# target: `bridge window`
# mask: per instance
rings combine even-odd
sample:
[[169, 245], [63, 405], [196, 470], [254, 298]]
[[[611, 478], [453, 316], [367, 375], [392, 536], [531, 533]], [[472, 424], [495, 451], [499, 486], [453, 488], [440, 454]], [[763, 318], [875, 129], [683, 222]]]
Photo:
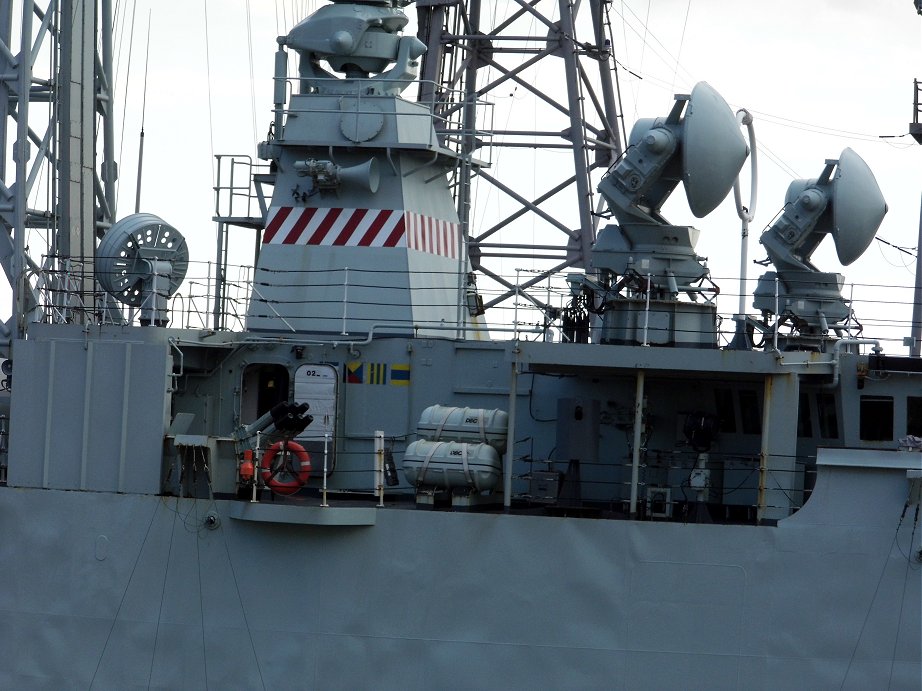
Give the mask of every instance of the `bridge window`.
[[820, 437], [827, 439], [835, 439], [839, 437], [837, 420], [836, 399], [832, 394], [822, 393], [817, 395], [816, 399]]
[[907, 408], [907, 415], [906, 434], [922, 437], [922, 397], [917, 397], [911, 396], [907, 398], [906, 406]]
[[739, 396], [742, 427], [743, 434], [761, 434], [761, 408], [759, 398], [756, 391], [752, 390], [740, 390]]
[[805, 393], [801, 392], [799, 397], [798, 418], [798, 437], [809, 438], [813, 436], [812, 421], [809, 396]]
[[723, 433], [736, 433], [736, 426], [733, 391], [730, 389], [723, 389], [719, 388], [714, 390], [715, 402], [717, 414], [720, 421], [720, 431]]
[[894, 411], [893, 397], [873, 396], [862, 396], [860, 402], [860, 439], [866, 441], [892, 441], [893, 437]]

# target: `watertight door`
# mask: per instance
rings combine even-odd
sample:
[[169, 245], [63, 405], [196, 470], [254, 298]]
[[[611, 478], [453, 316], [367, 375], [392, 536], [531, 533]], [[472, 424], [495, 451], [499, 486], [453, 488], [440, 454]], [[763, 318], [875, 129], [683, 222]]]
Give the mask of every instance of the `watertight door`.
[[324, 364], [304, 364], [297, 369], [294, 376], [294, 402], [299, 403], [306, 402], [310, 405], [309, 412], [313, 417], [313, 421], [296, 439], [309, 452], [314, 472], [322, 471], [324, 460], [324, 446], [326, 435], [328, 435], [327, 456], [327, 468], [329, 473], [333, 468], [336, 431], [336, 407], [338, 378], [337, 371], [333, 366]]

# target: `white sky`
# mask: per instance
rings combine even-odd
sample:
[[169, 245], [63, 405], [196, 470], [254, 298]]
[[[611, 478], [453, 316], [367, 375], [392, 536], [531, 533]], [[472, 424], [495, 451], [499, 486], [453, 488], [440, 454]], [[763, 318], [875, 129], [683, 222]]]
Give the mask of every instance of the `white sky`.
[[[912, 79], [922, 76], [922, 23], [909, 0], [771, 0], [613, 0], [611, 4], [616, 53], [620, 63], [643, 78], [620, 74], [626, 121], [668, 114], [674, 92], [688, 92], [696, 81], [707, 80], [734, 108], [745, 107], [755, 115], [760, 148], [760, 191], [750, 246], [751, 259], [765, 256], [755, 238], [783, 204], [785, 190], [792, 177], [817, 177], [827, 159], [849, 145], [868, 161], [891, 208], [878, 234], [893, 244], [914, 248], [919, 225], [921, 148], [907, 136], [880, 140], [881, 135], [903, 136], [912, 117]], [[131, 73], [127, 82], [129, 15], [117, 48], [119, 110], [127, 97], [122, 148], [119, 217], [133, 211], [147, 19], [151, 18], [144, 179], [141, 210], [157, 214], [178, 228], [190, 242], [194, 261], [214, 260], [212, 153], [255, 154], [255, 140], [264, 139], [271, 117], [271, 82], [275, 37], [305, 16], [316, 3], [257, 0], [137, 0]], [[739, 224], [730, 197], [714, 215], [700, 221], [689, 214], [683, 192], [677, 189], [664, 212], [672, 223], [691, 223], [703, 231], [697, 252], [710, 258], [712, 273], [725, 290], [735, 293], [739, 259]], [[848, 281], [907, 285], [912, 279], [912, 259], [874, 242], [862, 258], [844, 271]], [[830, 238], [812, 258], [822, 270], [840, 271]], [[235, 243], [250, 253], [253, 241], [246, 231], [236, 231]], [[491, 172], [498, 177], [517, 171], [503, 169], [501, 159]], [[511, 3], [502, 0], [493, 11], [502, 16]], [[875, 309], [856, 306], [860, 317]], [[758, 266], [750, 268], [750, 279], [762, 272]], [[252, 40], [248, 40], [248, 5]]]

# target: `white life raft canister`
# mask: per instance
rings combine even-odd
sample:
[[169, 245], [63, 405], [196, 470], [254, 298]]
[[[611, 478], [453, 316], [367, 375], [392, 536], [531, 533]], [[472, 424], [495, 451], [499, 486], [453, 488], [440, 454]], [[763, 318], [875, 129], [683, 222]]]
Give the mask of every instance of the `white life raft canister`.
[[422, 413], [417, 426], [417, 432], [421, 438], [431, 441], [450, 441], [489, 444], [501, 455], [506, 449], [508, 424], [508, 415], [505, 411], [497, 409], [489, 410], [476, 408], [452, 407], [435, 405], [427, 407]]
[[481, 491], [492, 489], [497, 486], [502, 472], [502, 466], [499, 453], [491, 446], [483, 443], [471, 444], [460, 442], [442, 442], [418, 440], [408, 446], [404, 455], [403, 467], [407, 480], [416, 487], [428, 487], [445, 489], [468, 488]]

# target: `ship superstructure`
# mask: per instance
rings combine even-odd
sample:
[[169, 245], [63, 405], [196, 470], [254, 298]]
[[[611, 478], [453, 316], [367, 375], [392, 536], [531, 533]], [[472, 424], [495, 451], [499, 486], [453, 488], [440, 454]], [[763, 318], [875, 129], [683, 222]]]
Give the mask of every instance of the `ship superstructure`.
[[[407, 334], [434, 333], [425, 327], [464, 327], [471, 317], [458, 309], [464, 299], [469, 262], [447, 176], [457, 167], [457, 154], [440, 143], [452, 133], [437, 130], [430, 104], [407, 101], [400, 95], [414, 84], [424, 46], [416, 37], [399, 34], [409, 20], [399, 7], [386, 2], [367, 4], [334, 3], [324, 7], [294, 28], [279, 44], [273, 137], [262, 145], [262, 155], [273, 163], [274, 191], [269, 208], [246, 326], [251, 331], [276, 330], [280, 321], [296, 332], [356, 335], [378, 332]], [[289, 99], [285, 49], [296, 51], [300, 68]]]

